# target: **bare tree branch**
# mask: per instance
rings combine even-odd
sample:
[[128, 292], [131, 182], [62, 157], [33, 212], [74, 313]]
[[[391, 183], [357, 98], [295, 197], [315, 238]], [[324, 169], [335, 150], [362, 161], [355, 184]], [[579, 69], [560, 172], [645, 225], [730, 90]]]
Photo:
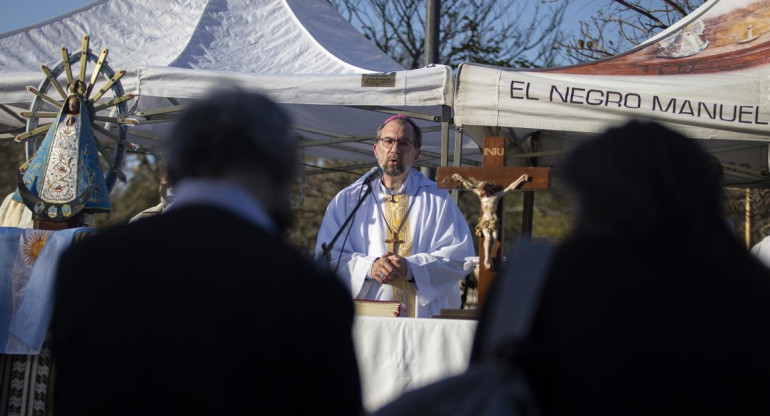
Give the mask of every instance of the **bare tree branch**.
[[[506, 1], [484, 0], [443, 0], [441, 4], [439, 38], [439, 58], [441, 63], [456, 66], [465, 61], [505, 66], [545, 66], [553, 63], [557, 55], [556, 40], [561, 38], [560, 26], [569, 0], [546, 4], [538, 0], [510, 0]], [[326, 0], [333, 6], [380, 49], [406, 68], [416, 68], [424, 66], [426, 0]]]
[[581, 22], [577, 34], [573, 34], [568, 41], [559, 44], [563, 49], [569, 63], [580, 63], [610, 57], [626, 51], [672, 25], [704, 3], [706, 0], [606, 0], [607, 6], [598, 9], [597, 13], [586, 21]]

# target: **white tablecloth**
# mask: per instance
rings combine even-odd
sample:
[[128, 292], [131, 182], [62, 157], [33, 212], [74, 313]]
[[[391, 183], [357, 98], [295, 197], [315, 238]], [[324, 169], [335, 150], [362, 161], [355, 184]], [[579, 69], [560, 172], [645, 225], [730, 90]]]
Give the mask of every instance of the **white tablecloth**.
[[429, 384], [440, 379], [463, 372], [467, 368], [473, 337], [477, 322], [473, 320], [414, 318], [399, 318], [358, 316], [355, 321], [353, 335], [360, 371], [364, 406], [367, 411], [374, 411], [396, 398], [406, 391]]

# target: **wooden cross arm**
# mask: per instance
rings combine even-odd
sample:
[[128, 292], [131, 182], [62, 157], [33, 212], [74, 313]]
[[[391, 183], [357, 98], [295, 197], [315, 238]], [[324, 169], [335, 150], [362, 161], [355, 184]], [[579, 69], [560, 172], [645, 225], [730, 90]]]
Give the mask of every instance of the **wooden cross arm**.
[[504, 187], [519, 178], [522, 174], [526, 174], [530, 176], [530, 180], [522, 184], [516, 189], [525, 191], [542, 190], [548, 190], [550, 187], [550, 167], [469, 167], [437, 167], [436, 181], [439, 188], [452, 189], [464, 189], [462, 184], [452, 179], [452, 175], [457, 173], [466, 178], [472, 177], [477, 180], [482, 181], [490, 181]]

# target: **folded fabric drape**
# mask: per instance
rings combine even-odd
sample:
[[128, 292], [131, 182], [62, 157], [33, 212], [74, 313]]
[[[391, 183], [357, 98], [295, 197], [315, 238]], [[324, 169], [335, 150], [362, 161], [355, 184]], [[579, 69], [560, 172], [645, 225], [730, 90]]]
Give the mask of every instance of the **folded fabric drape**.
[[53, 305], [53, 294], [56, 272], [56, 267], [60, 255], [74, 240], [77, 235], [87, 229], [81, 228], [54, 231], [0, 227], [0, 353], [30, 355], [39, 353], [50, 322]]

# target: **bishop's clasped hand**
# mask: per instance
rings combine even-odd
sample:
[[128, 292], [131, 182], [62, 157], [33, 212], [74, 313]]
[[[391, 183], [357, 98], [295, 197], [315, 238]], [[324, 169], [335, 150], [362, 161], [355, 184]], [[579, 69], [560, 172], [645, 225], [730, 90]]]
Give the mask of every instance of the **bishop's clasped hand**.
[[390, 252], [386, 252], [375, 261], [372, 267], [371, 274], [374, 280], [382, 284], [391, 284], [396, 281], [405, 277], [407, 269], [406, 260], [396, 254]]

